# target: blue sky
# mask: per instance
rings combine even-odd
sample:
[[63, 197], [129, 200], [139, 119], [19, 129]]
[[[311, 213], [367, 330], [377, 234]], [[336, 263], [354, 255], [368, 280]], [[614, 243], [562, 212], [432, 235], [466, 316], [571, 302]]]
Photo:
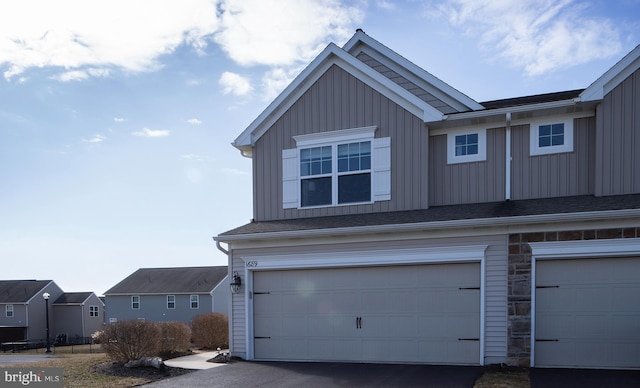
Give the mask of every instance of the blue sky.
[[226, 265], [226, 257], [216, 249], [212, 236], [248, 222], [252, 218], [251, 163], [229, 144], [328, 43], [344, 44], [358, 28], [478, 102], [586, 87], [640, 43], [640, 0], [432, 1], [245, 0], [227, 1], [189, 0], [136, 1], [126, 0], [9, 0], [0, 5], [0, 279], [52, 279], [66, 291], [94, 291], [99, 295], [140, 267]]

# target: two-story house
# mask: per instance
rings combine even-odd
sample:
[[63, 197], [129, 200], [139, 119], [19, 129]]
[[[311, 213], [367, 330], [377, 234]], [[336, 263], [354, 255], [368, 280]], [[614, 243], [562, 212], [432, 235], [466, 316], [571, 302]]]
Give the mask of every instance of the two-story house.
[[640, 45], [585, 89], [478, 103], [359, 30], [342, 48], [331, 43], [232, 143], [253, 163], [253, 221], [215, 237], [219, 248], [228, 254], [230, 274], [239, 287], [231, 297], [230, 348], [232, 355], [253, 360], [340, 361], [480, 365], [503, 363], [541, 367], [640, 368], [640, 359], [640, 61]]
[[[91, 342], [91, 334], [102, 329], [104, 322], [104, 303], [92, 292], [77, 292], [65, 293], [53, 280], [0, 280], [0, 343], [8, 343], [15, 342], [41, 345], [46, 343], [47, 331], [47, 308], [48, 312], [49, 339], [51, 344], [82, 344]], [[13, 348], [11, 344], [6, 348]]]
[[166, 322], [171, 321], [189, 323], [195, 316], [212, 312], [217, 312], [228, 315], [229, 297], [230, 292], [227, 277], [227, 266], [212, 266], [206, 267], [141, 268], [136, 271], [105, 292], [105, 301], [108, 323], [131, 319], [142, 319], [154, 322]]

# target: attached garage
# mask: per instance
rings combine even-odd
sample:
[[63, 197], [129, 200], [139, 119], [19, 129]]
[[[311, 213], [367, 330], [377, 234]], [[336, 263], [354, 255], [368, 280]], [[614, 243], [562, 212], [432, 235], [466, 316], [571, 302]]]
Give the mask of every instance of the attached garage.
[[253, 337], [254, 359], [263, 360], [397, 362], [474, 365], [480, 364], [481, 292], [481, 262], [461, 262], [412, 265], [294, 269], [253, 271]]
[[616, 368], [640, 368], [640, 257], [599, 257], [586, 259], [575, 258], [567, 259], [539, 260], [536, 264], [535, 299], [535, 321], [534, 364], [541, 367]]

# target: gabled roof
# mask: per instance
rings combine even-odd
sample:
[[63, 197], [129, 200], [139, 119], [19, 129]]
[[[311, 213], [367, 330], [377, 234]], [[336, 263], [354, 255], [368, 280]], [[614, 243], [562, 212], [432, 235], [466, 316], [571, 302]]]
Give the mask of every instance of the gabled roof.
[[227, 275], [227, 266], [215, 266], [211, 267], [187, 267], [165, 268], [141, 268], [136, 271], [107, 291], [106, 290], [105, 295], [157, 294], [180, 293], [210, 293]]
[[365, 51], [392, 68], [396, 72], [400, 74], [432, 94], [450, 104], [458, 111], [473, 109], [484, 109], [481, 105], [446, 84], [366, 35], [361, 31], [357, 31], [353, 38], [348, 42], [344, 49], [330, 43], [294, 80], [236, 139], [232, 144], [246, 156], [251, 156], [253, 144], [332, 66], [338, 66], [344, 70], [426, 122], [442, 120], [445, 114], [410, 91], [356, 58], [349, 50], [356, 54]]
[[10, 304], [15, 303], [25, 303], [27, 302], [41, 291], [49, 284], [53, 281], [50, 280], [0, 280], [0, 303], [6, 303]]
[[63, 294], [58, 298], [52, 303], [58, 305], [63, 304], [82, 304], [86, 302], [91, 296], [94, 292], [72, 292]]
[[601, 100], [608, 93], [633, 73], [640, 68], [640, 45], [638, 45], [611, 68], [600, 77], [580, 94], [579, 100], [584, 102], [587, 101]]
[[373, 57], [378, 61], [394, 70], [410, 81], [415, 83], [420, 87], [433, 94], [459, 111], [476, 110], [485, 109], [482, 105], [477, 102], [402, 56], [376, 40], [369, 36], [359, 28], [354, 35], [342, 48], [356, 58], [360, 52], [364, 52]]

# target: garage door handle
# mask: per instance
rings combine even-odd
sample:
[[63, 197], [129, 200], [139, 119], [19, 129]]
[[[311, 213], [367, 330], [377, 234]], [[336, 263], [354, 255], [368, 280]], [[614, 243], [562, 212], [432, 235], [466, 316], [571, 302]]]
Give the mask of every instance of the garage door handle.
[[559, 339], [537, 339], [534, 341], [539, 342], [559, 342]]
[[550, 285], [546, 286], [536, 286], [536, 289], [553, 288], [559, 288], [559, 285]]
[[459, 341], [479, 341], [479, 338], [458, 338]]
[[356, 317], [356, 327], [357, 329], [361, 329], [362, 327], [362, 317]]
[[255, 336], [254, 339], [271, 339], [271, 337], [259, 336]]

